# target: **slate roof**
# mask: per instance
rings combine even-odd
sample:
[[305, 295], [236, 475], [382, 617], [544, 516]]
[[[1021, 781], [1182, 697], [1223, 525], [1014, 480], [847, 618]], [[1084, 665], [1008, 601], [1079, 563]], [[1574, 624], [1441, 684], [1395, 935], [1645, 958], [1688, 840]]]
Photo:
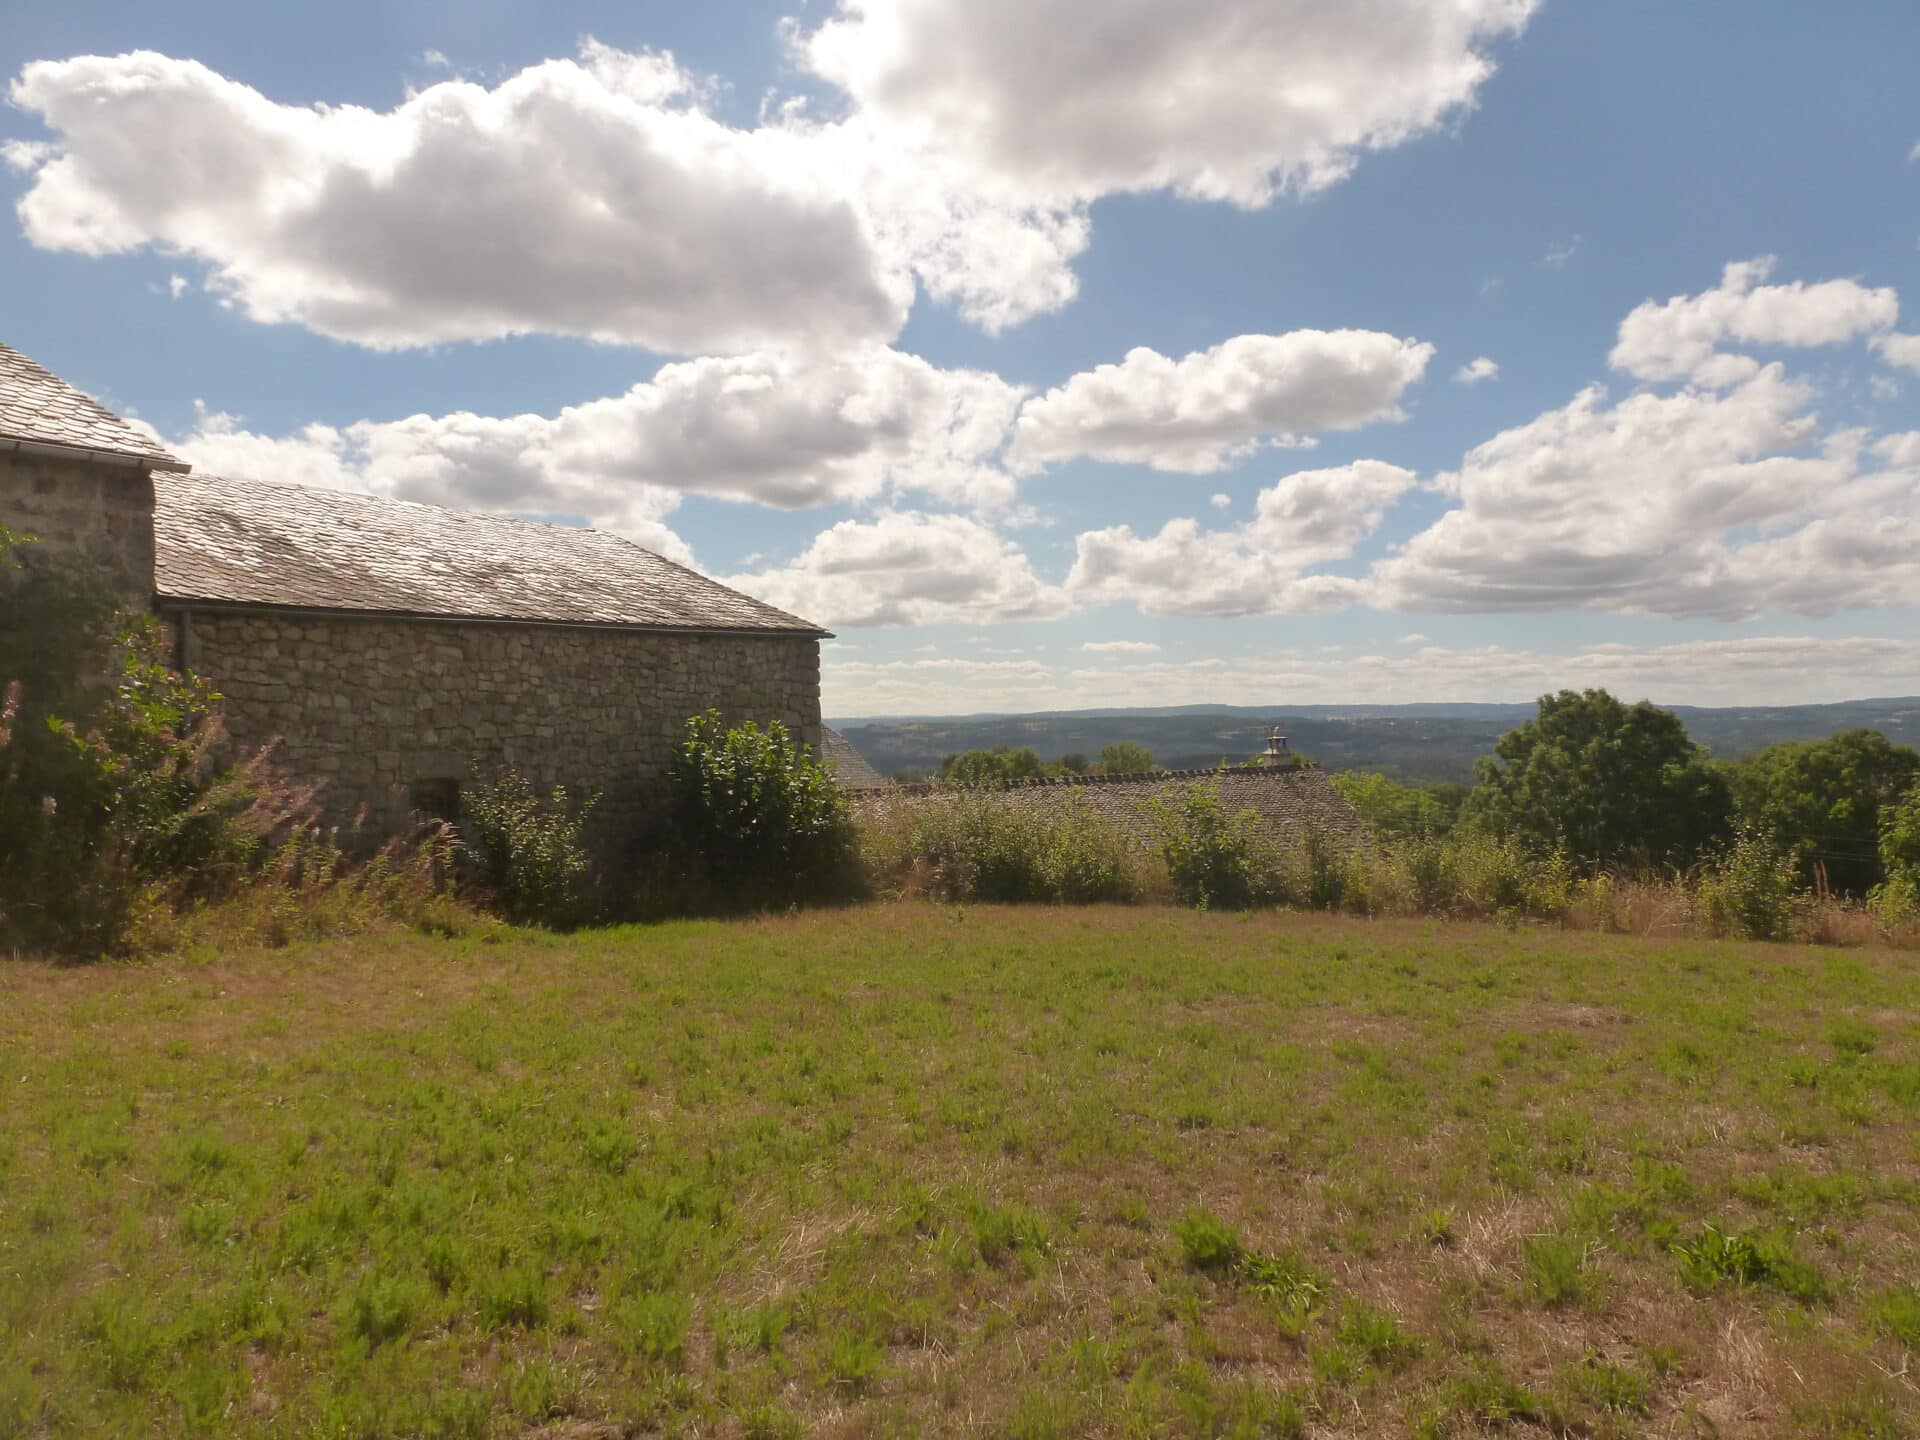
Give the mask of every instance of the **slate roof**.
[[884, 814], [883, 806], [937, 804], [961, 795], [976, 795], [1020, 813], [1036, 815], [1081, 802], [1118, 829], [1132, 845], [1149, 850], [1160, 842], [1152, 803], [1158, 801], [1174, 804], [1194, 785], [1217, 787], [1221, 807], [1229, 816], [1252, 809], [1258, 816], [1260, 833], [1284, 849], [1299, 848], [1313, 831], [1348, 848], [1368, 843], [1365, 825], [1317, 767], [1250, 765], [1209, 770], [1199, 769], [1124, 775], [1097, 775], [1034, 779], [1000, 789], [965, 791], [936, 784], [899, 786], [855, 796], [855, 803], [866, 815]]
[[0, 450], [6, 449], [8, 440], [135, 458], [156, 469], [184, 471], [190, 467], [160, 448], [155, 442], [90, 397], [10, 347], [0, 343]]
[[156, 476], [156, 593], [163, 602], [618, 627], [823, 635], [822, 629], [716, 582], [609, 532], [525, 521], [320, 488], [198, 475]]
[[834, 767], [837, 781], [843, 789], [860, 791], [886, 788], [890, 783], [867, 762], [844, 736], [830, 727], [822, 725], [822, 758]]

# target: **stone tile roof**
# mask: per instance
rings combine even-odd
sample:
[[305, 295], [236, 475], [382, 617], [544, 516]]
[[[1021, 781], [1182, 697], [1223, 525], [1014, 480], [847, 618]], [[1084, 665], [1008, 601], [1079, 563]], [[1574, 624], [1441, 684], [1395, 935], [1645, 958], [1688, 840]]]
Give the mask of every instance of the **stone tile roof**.
[[10, 347], [0, 343], [0, 450], [9, 440], [132, 457], [159, 469], [186, 471], [189, 467], [162, 449], [155, 442], [90, 397]]
[[890, 782], [880, 775], [838, 731], [822, 725], [822, 758], [834, 767], [839, 784], [843, 789], [859, 791], [886, 788]]
[[1075, 776], [1030, 780], [1002, 789], [963, 792], [939, 784], [899, 786], [854, 797], [864, 814], [886, 805], [931, 803], [963, 793], [977, 794], [1021, 812], [1037, 814], [1084, 796], [1084, 802], [1140, 848], [1154, 848], [1159, 842], [1152, 809], [1155, 800], [1174, 804], [1193, 784], [1217, 786], [1222, 807], [1229, 815], [1251, 810], [1258, 815], [1261, 834], [1284, 848], [1298, 848], [1315, 831], [1351, 847], [1367, 844], [1366, 827], [1352, 807], [1332, 788], [1324, 772], [1311, 766], [1247, 766], [1155, 772], [1148, 774]]
[[198, 475], [156, 477], [156, 593], [163, 601], [465, 619], [770, 633], [825, 634], [819, 627], [753, 599], [609, 532], [511, 519], [327, 489]]

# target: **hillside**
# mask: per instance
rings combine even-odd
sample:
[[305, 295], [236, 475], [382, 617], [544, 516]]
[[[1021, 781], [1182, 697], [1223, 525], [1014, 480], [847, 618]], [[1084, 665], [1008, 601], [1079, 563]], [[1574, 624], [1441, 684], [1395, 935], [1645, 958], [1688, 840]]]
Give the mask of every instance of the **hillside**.
[[[996, 745], [1031, 746], [1049, 761], [1074, 751], [1091, 756], [1104, 746], [1124, 739], [1144, 743], [1170, 769], [1212, 765], [1224, 757], [1241, 760], [1263, 749], [1268, 726], [1281, 725], [1294, 747], [1329, 769], [1373, 769], [1408, 781], [1470, 781], [1475, 759], [1489, 752], [1500, 735], [1534, 714], [1532, 704], [1416, 704], [1400, 706], [1303, 706], [1274, 709], [1233, 706], [1172, 707], [956, 717], [853, 717], [829, 722], [881, 773], [936, 767], [943, 755]], [[1693, 736], [1719, 758], [1737, 758], [1783, 740], [1818, 739], [1856, 726], [1880, 730], [1898, 743], [1920, 743], [1920, 697], [1909, 696], [1807, 706], [1718, 708], [1675, 706]]]

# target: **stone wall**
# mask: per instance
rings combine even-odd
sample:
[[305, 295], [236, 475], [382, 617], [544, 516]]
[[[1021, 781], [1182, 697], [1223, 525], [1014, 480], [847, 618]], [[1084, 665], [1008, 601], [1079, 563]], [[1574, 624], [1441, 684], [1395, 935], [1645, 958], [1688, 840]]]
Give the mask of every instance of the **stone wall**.
[[89, 566], [122, 598], [145, 605], [154, 588], [154, 488], [150, 474], [142, 468], [0, 451], [0, 525], [38, 537], [37, 552], [74, 558]]
[[169, 610], [185, 661], [222, 691], [232, 740], [249, 752], [277, 740], [280, 769], [298, 779], [318, 781], [323, 820], [381, 834], [402, 826], [418, 803], [435, 801], [434, 782], [465, 781], [500, 764], [513, 764], [542, 789], [557, 783], [603, 791], [602, 811], [611, 826], [643, 818], [663, 795], [666, 770], [690, 715], [715, 707], [729, 720], [780, 721], [817, 750], [820, 744], [819, 645], [812, 637], [679, 634], [604, 629]]

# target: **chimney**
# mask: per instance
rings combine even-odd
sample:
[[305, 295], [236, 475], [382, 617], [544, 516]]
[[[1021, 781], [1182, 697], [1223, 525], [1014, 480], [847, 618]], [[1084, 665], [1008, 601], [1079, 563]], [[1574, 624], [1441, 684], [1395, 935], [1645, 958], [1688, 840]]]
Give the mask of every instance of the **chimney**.
[[1267, 739], [1267, 747], [1262, 757], [1262, 763], [1269, 766], [1290, 765], [1294, 762], [1295, 758], [1289, 747], [1287, 738], [1277, 725], [1270, 727]]

